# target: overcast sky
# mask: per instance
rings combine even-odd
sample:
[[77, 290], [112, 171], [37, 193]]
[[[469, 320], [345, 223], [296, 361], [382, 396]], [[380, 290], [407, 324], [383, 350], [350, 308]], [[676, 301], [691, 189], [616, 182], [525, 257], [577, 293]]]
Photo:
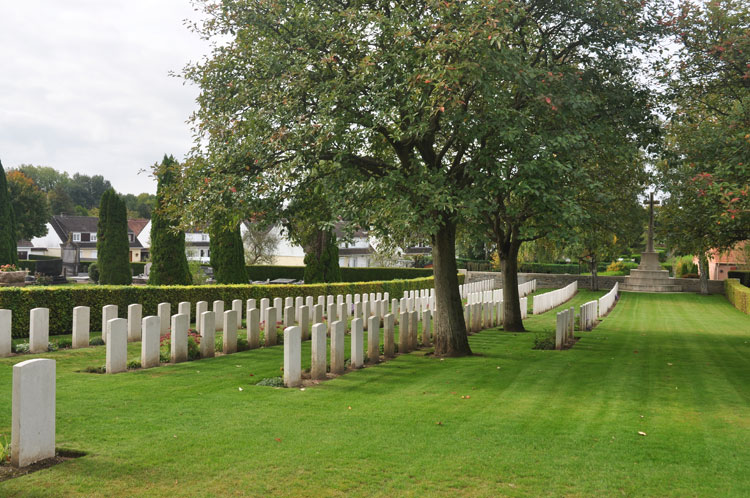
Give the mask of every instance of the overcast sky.
[[183, 85], [182, 79], [169, 76], [169, 71], [180, 71], [188, 61], [197, 61], [208, 51], [207, 44], [183, 25], [184, 19], [197, 19], [189, 0], [0, 0], [0, 159], [6, 170], [22, 163], [49, 166], [71, 173], [102, 174], [121, 193], [155, 192], [155, 183], [149, 175], [137, 172], [159, 161], [165, 152], [181, 160], [191, 147], [191, 133], [186, 121], [195, 107], [196, 87]]

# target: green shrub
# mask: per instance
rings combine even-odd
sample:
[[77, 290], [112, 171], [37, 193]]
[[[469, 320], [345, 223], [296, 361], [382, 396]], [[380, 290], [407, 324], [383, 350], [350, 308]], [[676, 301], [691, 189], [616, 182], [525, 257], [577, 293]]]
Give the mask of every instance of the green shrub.
[[93, 282], [98, 283], [99, 281], [99, 271], [98, 264], [96, 263], [91, 263], [88, 269], [88, 273], [89, 277]]
[[625, 265], [623, 262], [619, 261], [613, 261], [607, 266], [606, 271], [611, 272], [620, 272], [625, 271]]
[[138, 360], [132, 360], [128, 362], [127, 363], [127, 369], [131, 370], [132, 369], [140, 369], [142, 365], [140, 361]]
[[140, 275], [144, 273], [145, 269], [146, 262], [130, 262], [131, 270], [133, 275]]
[[[566, 264], [544, 263], [523, 263], [519, 265], [518, 271], [522, 273], [537, 273], [560, 274], [578, 274], [582, 271], [578, 264]], [[588, 271], [588, 267], [584, 270]]]
[[100, 366], [92, 366], [86, 367], [83, 371], [87, 373], [105, 374], [106, 372], [106, 367], [107, 366], [104, 365]]
[[[433, 273], [433, 269], [411, 268], [398, 268], [380, 267], [354, 268], [340, 267], [342, 282], [357, 282], [382, 281], [430, 277]], [[304, 280], [305, 266], [283, 266], [261, 265], [246, 266], [250, 280], [257, 281], [284, 279]]]
[[[234, 299], [260, 299], [264, 297], [286, 297], [327, 295], [388, 292], [394, 298], [400, 298], [405, 290], [417, 290], [433, 287], [432, 277], [405, 280], [299, 285], [216, 285], [190, 286], [108, 286], [6, 287], [0, 289], [0, 309], [13, 309], [13, 338], [28, 337], [30, 310], [37, 307], [45, 307], [50, 309], [49, 329], [51, 334], [70, 334], [72, 319], [72, 311], [75, 306], [89, 306], [91, 310], [90, 323], [95, 325], [101, 323], [101, 312], [103, 305], [117, 304], [120, 316], [125, 316], [128, 304], [137, 303], [143, 304], [143, 316], [157, 315], [157, 305], [162, 302], [169, 302], [175, 310], [181, 300], [190, 302], [222, 300], [228, 304]], [[463, 282], [464, 276], [459, 274], [459, 283]]]
[[30, 344], [28, 343], [18, 343], [14, 345], [13, 346], [13, 352], [14, 352], [18, 354], [22, 354], [29, 353], [30, 351]]
[[556, 345], [555, 334], [554, 332], [546, 331], [535, 335], [534, 339], [534, 343], [531, 349], [538, 350], [554, 350]]
[[741, 284], [746, 287], [750, 287], [750, 271], [746, 270], [742, 271], [738, 270], [728, 271], [728, 278], [738, 279]]
[[285, 387], [282, 377], [268, 377], [270, 378], [265, 378], [260, 381], [255, 385], [259, 386], [280, 387]]
[[58, 349], [67, 349], [72, 347], [72, 339], [70, 338], [65, 337], [63, 338], [59, 338], [54, 341], [53, 342], [57, 345]]
[[91, 346], [98, 346], [105, 345], [105, 343], [102, 337], [97, 336], [90, 339], [89, 344]]
[[736, 308], [746, 314], [750, 314], [750, 288], [743, 286], [737, 279], [729, 278], [725, 282], [725, 294], [730, 303]]

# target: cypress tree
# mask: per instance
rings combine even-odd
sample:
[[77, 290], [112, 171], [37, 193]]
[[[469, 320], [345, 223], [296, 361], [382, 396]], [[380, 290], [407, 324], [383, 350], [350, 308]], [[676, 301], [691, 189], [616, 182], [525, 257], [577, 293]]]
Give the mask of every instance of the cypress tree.
[[157, 174], [158, 182], [157, 186], [156, 205], [151, 218], [151, 258], [152, 266], [150, 271], [148, 283], [152, 285], [192, 285], [192, 278], [188, 265], [185, 249], [185, 235], [183, 231], [176, 231], [176, 220], [172, 218], [164, 211], [165, 203], [165, 195], [168, 188], [174, 182], [177, 163], [172, 156], [165, 156]]
[[10, 201], [6, 176], [1, 161], [0, 164], [0, 265], [11, 264], [18, 264], [17, 251], [17, 245], [15, 225], [15, 218], [12, 205]]
[[227, 228], [226, 224], [219, 221], [214, 221], [209, 229], [210, 243], [210, 262], [214, 272], [214, 278], [219, 284], [248, 283], [249, 279], [246, 270], [244, 256], [244, 249], [239, 224], [232, 228]]
[[341, 273], [339, 263], [338, 247], [335, 234], [329, 230], [321, 230], [316, 232], [315, 236], [315, 240], [308, 244], [304, 260], [305, 266], [304, 279], [305, 283], [341, 282]]
[[132, 283], [132, 272], [129, 261], [129, 245], [127, 219], [127, 209], [124, 201], [111, 189], [105, 191], [101, 198], [97, 237], [98, 264], [100, 275], [99, 284], [128, 285]]

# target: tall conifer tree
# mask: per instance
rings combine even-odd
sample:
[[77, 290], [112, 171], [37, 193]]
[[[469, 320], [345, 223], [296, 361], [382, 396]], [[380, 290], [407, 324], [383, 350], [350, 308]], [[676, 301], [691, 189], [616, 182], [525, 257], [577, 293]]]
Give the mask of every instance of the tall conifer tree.
[[239, 224], [232, 229], [227, 229], [225, 224], [215, 221], [211, 226], [209, 231], [210, 239], [210, 260], [216, 281], [221, 284], [248, 283], [249, 279], [246, 270], [244, 256], [244, 249]]
[[161, 165], [157, 170], [158, 183], [157, 190], [156, 209], [152, 212], [151, 241], [151, 257], [152, 265], [149, 277], [149, 285], [190, 285], [192, 281], [185, 250], [185, 232], [174, 230], [178, 223], [163, 209], [165, 192], [174, 181], [177, 164], [173, 157], [165, 155]]
[[98, 263], [100, 275], [99, 284], [128, 285], [132, 283], [132, 272], [129, 260], [129, 245], [127, 219], [127, 211], [125, 203], [116, 193], [113, 189], [109, 189], [101, 196], [97, 240]]
[[17, 251], [17, 245], [15, 225], [15, 218], [12, 205], [9, 198], [7, 182], [5, 172], [0, 161], [0, 265], [11, 264], [18, 264]]

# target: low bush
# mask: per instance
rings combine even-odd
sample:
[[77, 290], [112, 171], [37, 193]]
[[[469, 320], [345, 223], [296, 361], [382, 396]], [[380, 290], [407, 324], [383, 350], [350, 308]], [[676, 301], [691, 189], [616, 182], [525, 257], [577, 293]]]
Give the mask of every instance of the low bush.
[[606, 269], [607, 272], [621, 272], [625, 270], [625, 265], [623, 262], [619, 261], [614, 261], [609, 264]]
[[[213, 285], [189, 286], [104, 286], [18, 287], [0, 288], [0, 309], [13, 309], [12, 332], [14, 338], [28, 337], [30, 310], [37, 307], [49, 308], [49, 330], [51, 334], [68, 334], [71, 329], [73, 308], [77, 306], [90, 306], [90, 324], [101, 324], [101, 311], [103, 306], [113, 304], [118, 306], [118, 316], [126, 317], [128, 304], [137, 303], [143, 304], [143, 316], [157, 315], [157, 305], [162, 302], [168, 302], [175, 311], [179, 302], [186, 301], [190, 302], [222, 300], [228, 304], [234, 299], [260, 299], [266, 297], [285, 297], [310, 296], [316, 298], [321, 295], [354, 294], [388, 292], [394, 298], [400, 298], [404, 291], [425, 289], [433, 287], [433, 277], [404, 280], [378, 281], [367, 282], [296, 285]], [[459, 283], [463, 282], [464, 276], [459, 274]]]
[[90, 338], [89, 345], [92, 346], [100, 346], [105, 344], [105, 343], [102, 337], [97, 337]]
[[255, 385], [259, 386], [280, 387], [285, 387], [283, 381], [282, 377], [268, 377], [270, 378], [265, 378], [260, 381]]
[[98, 283], [99, 279], [99, 270], [98, 265], [97, 263], [93, 263], [89, 265], [88, 272], [89, 277], [93, 282]]
[[54, 340], [53, 342], [57, 345], [58, 349], [67, 349], [72, 347], [72, 339], [70, 338], [65, 337], [63, 338], [59, 338]]
[[[365, 282], [420, 278], [432, 276], [434, 270], [419, 268], [395, 268], [385, 267], [351, 268], [345, 267], [341, 269], [342, 282]], [[252, 265], [247, 267], [249, 278], [254, 281], [260, 281], [282, 279], [304, 280], [304, 266]]]
[[537, 350], [554, 350], [556, 345], [555, 342], [555, 332], [546, 331], [545, 332], [539, 333], [535, 335], [533, 344], [532, 349]]
[[736, 308], [746, 314], [750, 314], [750, 288], [742, 285], [738, 279], [728, 278], [725, 282], [725, 294], [730, 303]]
[[104, 365], [100, 366], [91, 366], [84, 368], [84, 372], [88, 373], [105, 374], [106, 372], [106, 367], [107, 366]]
[[728, 278], [738, 279], [741, 284], [746, 287], [750, 287], [750, 271], [746, 270], [734, 270], [728, 272]]

